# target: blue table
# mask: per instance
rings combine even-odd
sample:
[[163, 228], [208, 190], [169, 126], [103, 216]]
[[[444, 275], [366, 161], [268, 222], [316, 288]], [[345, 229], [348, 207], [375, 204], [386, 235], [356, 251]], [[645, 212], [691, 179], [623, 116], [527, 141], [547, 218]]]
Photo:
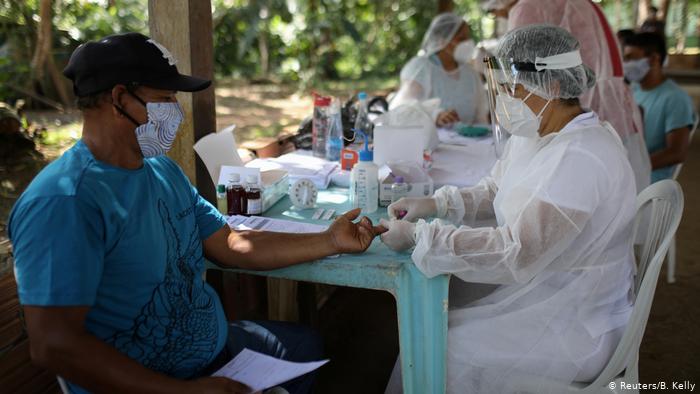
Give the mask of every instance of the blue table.
[[[448, 302], [448, 290], [449, 276], [443, 275], [430, 279], [426, 277], [415, 267], [408, 253], [395, 253], [382, 244], [378, 238], [364, 254], [340, 256], [271, 271], [226, 270], [264, 276], [351, 287], [384, 290], [393, 294], [397, 303], [400, 353], [404, 394], [445, 393]], [[310, 220], [315, 209], [299, 210], [292, 208], [289, 199], [285, 197], [264, 214], [269, 217], [329, 225], [330, 222]], [[350, 209], [347, 189], [331, 189], [319, 193], [318, 207], [335, 209], [338, 215]], [[386, 217], [386, 209], [380, 209], [369, 216], [375, 224], [382, 217]], [[209, 268], [222, 269], [211, 264]]]

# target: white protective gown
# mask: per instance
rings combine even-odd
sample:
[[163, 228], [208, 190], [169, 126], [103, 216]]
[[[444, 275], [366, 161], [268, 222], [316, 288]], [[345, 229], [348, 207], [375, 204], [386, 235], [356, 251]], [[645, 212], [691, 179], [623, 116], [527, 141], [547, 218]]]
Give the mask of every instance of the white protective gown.
[[[494, 166], [491, 175], [473, 187], [463, 189], [447, 186], [435, 192], [439, 212], [450, 224], [437, 220], [430, 223], [420, 219], [416, 227], [416, 246], [411, 259], [427, 277], [448, 273], [455, 276], [450, 280], [496, 284], [495, 292], [467, 304], [458, 299], [450, 299], [448, 339], [448, 393], [516, 393], [520, 379], [545, 376], [565, 383], [594, 380], [612, 354], [632, 310], [633, 278], [636, 270], [632, 250], [632, 235], [635, 212], [635, 188], [633, 174], [618, 136], [609, 125], [602, 125], [594, 113], [586, 113], [577, 117], [559, 132], [533, 139], [514, 136], [508, 141], [503, 158]], [[495, 216], [497, 227], [470, 228], [473, 222]], [[395, 372], [386, 392], [396, 392], [399, 374]], [[553, 392], [544, 386], [537, 393]]]
[[444, 110], [455, 109], [459, 116], [461, 122], [466, 124], [487, 123], [488, 105], [485, 88], [480, 76], [469, 64], [460, 64], [457, 69], [450, 71], [444, 69], [435, 55], [430, 56], [417, 56], [411, 59], [404, 67], [401, 72], [401, 86], [396, 96], [389, 105], [392, 109], [402, 104], [418, 101], [422, 101], [432, 98], [441, 98], [440, 108]]
[[542, 0], [519, 0], [508, 13], [508, 31], [524, 26], [545, 23], [561, 27], [570, 32], [580, 43], [580, 51], [583, 62], [596, 73], [596, 85], [580, 97], [582, 107], [595, 111], [603, 121], [608, 121], [619, 134], [628, 153], [628, 157], [635, 175], [637, 190], [639, 192], [648, 186], [651, 180], [651, 164], [644, 139], [642, 115], [629, 87], [624, 81], [624, 74], [622, 68], [622, 58], [616, 37], [600, 8], [590, 0], [547, 0], [547, 6], [542, 6]]

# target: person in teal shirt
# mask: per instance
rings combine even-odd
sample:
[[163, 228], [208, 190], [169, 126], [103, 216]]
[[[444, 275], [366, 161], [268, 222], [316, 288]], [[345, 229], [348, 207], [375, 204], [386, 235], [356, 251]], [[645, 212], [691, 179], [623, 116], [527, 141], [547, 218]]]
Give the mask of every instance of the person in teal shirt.
[[675, 166], [685, 160], [690, 142], [689, 137], [694, 121], [693, 103], [689, 95], [674, 82], [664, 76], [662, 66], [667, 55], [665, 39], [662, 35], [651, 33], [638, 33], [626, 39], [624, 47], [624, 68], [626, 78], [633, 83], [634, 98], [644, 111], [644, 125], [646, 145], [650, 155], [652, 166], [652, 183], [664, 179], [672, 178]]
[[[38, 174], [13, 207], [8, 227], [15, 260], [15, 273], [29, 337], [33, 362], [65, 378], [72, 393], [99, 392], [134, 393], [248, 393], [246, 386], [226, 378], [208, 376], [245, 348], [292, 361], [313, 361], [322, 357], [319, 338], [303, 326], [279, 322], [227, 321], [218, 295], [202, 280], [206, 258], [221, 266], [263, 270], [279, 268], [332, 255], [365, 251], [379, 231], [366, 217], [354, 224], [360, 210], [350, 211], [336, 220], [325, 233], [293, 234], [230, 230], [223, 216], [208, 202], [201, 197], [175, 162], [164, 155], [171, 147], [184, 116], [175, 96], [177, 91], [193, 92], [208, 88], [210, 81], [178, 73], [173, 56], [160, 44], [139, 33], [126, 33], [83, 44], [75, 50], [64, 73], [71, 80], [84, 118], [82, 137], [72, 148]], [[309, 393], [314, 378], [307, 375], [283, 386], [291, 393]]]

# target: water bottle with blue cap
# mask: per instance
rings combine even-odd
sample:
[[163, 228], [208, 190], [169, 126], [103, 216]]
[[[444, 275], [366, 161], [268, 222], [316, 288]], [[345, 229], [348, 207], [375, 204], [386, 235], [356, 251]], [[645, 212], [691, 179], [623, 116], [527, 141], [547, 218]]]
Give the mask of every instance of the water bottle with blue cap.
[[377, 165], [373, 163], [373, 153], [369, 148], [368, 137], [362, 130], [355, 130], [355, 133], [363, 137], [364, 143], [364, 147], [359, 153], [359, 161], [354, 166], [351, 172], [350, 187], [350, 197], [353, 208], [361, 208], [363, 213], [370, 213], [375, 212], [378, 208], [379, 189], [378, 188], [378, 169]]

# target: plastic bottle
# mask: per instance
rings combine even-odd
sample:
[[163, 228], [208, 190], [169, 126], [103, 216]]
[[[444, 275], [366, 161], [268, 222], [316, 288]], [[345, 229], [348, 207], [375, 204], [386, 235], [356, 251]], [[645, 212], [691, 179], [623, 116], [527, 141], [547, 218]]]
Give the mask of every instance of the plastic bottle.
[[368, 139], [368, 144], [372, 144], [373, 140], [373, 125], [368, 116], [368, 105], [367, 94], [364, 92], [359, 92], [358, 95], [358, 103], [357, 114], [354, 126], [355, 130], [360, 130], [366, 135], [366, 139]]
[[391, 187], [391, 203], [393, 203], [404, 197], [406, 197], [408, 192], [408, 184], [404, 183], [404, 178], [401, 176], [396, 176], [393, 183]]
[[245, 191], [244, 187], [240, 183], [240, 174], [232, 174], [227, 187], [226, 192], [227, 196], [228, 214], [231, 215], [241, 215], [245, 213], [243, 207], [245, 204]]
[[228, 215], [228, 203], [227, 198], [226, 185], [222, 184], [218, 184], [216, 192], [217, 206], [218, 211], [223, 215]]
[[373, 163], [373, 152], [369, 150], [367, 136], [360, 130], [355, 131], [364, 138], [364, 149], [359, 152], [359, 162], [355, 164], [351, 172], [350, 189], [350, 197], [353, 208], [362, 208], [363, 213], [370, 213], [375, 212], [378, 208], [378, 169], [377, 165]]
[[329, 110], [330, 123], [329, 124], [329, 131], [326, 146], [326, 159], [330, 161], [340, 161], [341, 155], [341, 151], [343, 148], [343, 128], [340, 108], [340, 104], [337, 100], [333, 100]]
[[326, 141], [328, 137], [330, 123], [330, 118], [329, 114], [331, 101], [330, 97], [315, 95], [314, 98], [314, 109], [312, 123], [312, 151], [314, 156], [324, 158], [326, 157]]
[[257, 183], [257, 177], [251, 174], [246, 177], [246, 214], [250, 216], [262, 214], [262, 193], [260, 188]]

